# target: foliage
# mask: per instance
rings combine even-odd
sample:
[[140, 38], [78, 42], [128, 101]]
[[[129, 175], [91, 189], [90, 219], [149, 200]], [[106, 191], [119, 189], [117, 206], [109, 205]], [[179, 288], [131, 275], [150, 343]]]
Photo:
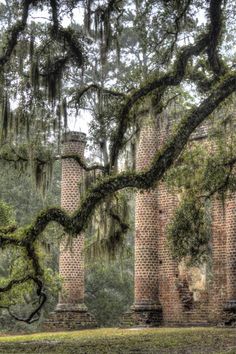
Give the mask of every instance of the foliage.
[[[101, 204], [90, 224], [86, 231], [85, 257], [86, 263], [86, 275], [85, 283], [86, 287], [85, 296], [85, 301], [89, 309], [95, 316], [98, 325], [103, 326], [117, 326], [120, 322], [121, 317], [133, 302], [133, 267], [134, 261], [133, 257], [134, 241], [134, 229], [133, 225], [134, 215], [134, 201], [133, 194], [126, 192], [116, 194], [115, 201], [108, 198], [105, 202]], [[110, 209], [110, 219], [106, 219], [106, 208]], [[128, 226], [127, 230], [123, 229]]]
[[[46, 199], [36, 192], [31, 176], [19, 171], [12, 166], [6, 165], [1, 161], [0, 178], [1, 189], [0, 194], [11, 206], [1, 201], [1, 220], [3, 216], [5, 221], [7, 216], [7, 224], [16, 218], [17, 223], [22, 225], [31, 219], [35, 212], [40, 210], [45, 205], [59, 202], [60, 180], [60, 165], [55, 166], [53, 189], [47, 195]], [[60, 282], [57, 273], [58, 266], [57, 262], [58, 248], [58, 228], [54, 225], [49, 228], [44, 234], [37, 246], [37, 251], [45, 270], [44, 275], [45, 284], [48, 284], [49, 303], [44, 307], [44, 315], [42, 319], [53, 309], [57, 300], [57, 294], [60, 287]], [[25, 251], [20, 247], [10, 247], [1, 250], [0, 272], [1, 278], [1, 287], [5, 286], [10, 281], [14, 279], [19, 279], [29, 273], [31, 265], [29, 264]], [[0, 307], [8, 307], [11, 303], [11, 310], [16, 314], [20, 312], [25, 315], [32, 310], [32, 302], [35, 297], [35, 291], [32, 283], [29, 279], [24, 285], [20, 284], [7, 293], [2, 293], [0, 297]], [[26, 325], [12, 320], [7, 311], [2, 309], [0, 319], [2, 328], [6, 330], [24, 331], [29, 329]], [[31, 330], [35, 330], [39, 324], [31, 327]]]
[[[168, 233], [168, 239], [170, 248], [174, 257], [179, 260], [188, 257], [189, 263], [200, 263], [204, 261], [209, 254], [210, 250], [211, 219], [210, 210], [211, 205], [215, 198], [220, 198], [223, 204], [226, 198], [236, 191], [235, 158], [235, 141], [236, 137], [235, 133], [232, 129], [232, 124], [230, 120], [222, 130], [222, 124], [214, 123], [212, 128], [208, 127], [209, 139], [204, 142], [192, 142], [188, 148], [182, 154], [174, 166], [165, 176], [165, 180], [171, 191], [178, 194], [180, 200], [180, 204], [169, 226]], [[214, 151], [214, 154], [209, 153]]]
[[34, 178], [30, 172], [22, 171], [14, 166], [3, 161], [0, 161], [0, 179], [1, 183], [0, 198], [4, 199], [11, 206], [14, 211], [14, 216], [18, 224], [22, 226], [30, 222], [30, 221], [40, 209], [50, 206], [48, 205], [59, 205], [60, 197], [60, 164], [58, 163], [54, 165], [53, 181], [45, 196], [40, 193], [38, 193], [34, 183]]
[[87, 259], [91, 260], [96, 259], [106, 260], [110, 261], [125, 257], [130, 253], [130, 244], [132, 244], [133, 238], [133, 223], [134, 217], [133, 213], [134, 207], [134, 197], [132, 193], [124, 192], [124, 191], [115, 194], [113, 198], [107, 198], [104, 202], [100, 204], [92, 218], [91, 222], [87, 229], [87, 241], [85, 247], [85, 252]]
[[121, 317], [129, 308], [133, 301], [133, 257], [125, 258], [124, 256], [123, 259], [115, 262], [109, 263], [97, 261], [94, 262], [87, 267], [86, 278], [86, 295], [85, 300], [89, 309], [94, 315], [99, 326], [116, 326], [119, 324]]
[[[86, 268], [86, 302], [90, 310], [96, 314], [96, 318], [100, 325], [117, 325], [120, 316], [132, 301], [133, 294], [132, 287], [132, 281], [133, 277], [132, 272], [133, 261], [131, 247], [129, 245], [129, 253], [123, 252], [123, 261], [111, 261], [111, 263], [101, 262], [105, 255], [102, 255], [100, 261], [93, 263], [94, 255], [91, 259]], [[23, 225], [29, 221], [35, 213], [50, 204], [59, 204], [60, 192], [60, 163], [57, 163], [54, 168], [53, 185], [44, 198], [40, 193], [35, 193], [35, 188], [34, 183], [31, 177], [9, 165], [5, 166], [6, 163], [0, 162], [0, 181], [1, 187], [0, 196], [9, 202], [12, 207], [1, 201], [1, 211], [0, 216], [4, 215], [4, 221], [7, 217], [7, 223], [12, 220], [14, 215], [18, 224]], [[0, 319], [1, 326], [4, 331], [33, 331], [37, 330], [48, 313], [54, 309], [58, 299], [58, 291], [61, 285], [61, 279], [57, 277], [58, 265], [58, 257], [60, 236], [64, 233], [55, 225], [53, 225], [45, 231], [37, 247], [40, 259], [44, 267], [45, 284], [48, 284], [48, 303], [44, 308], [43, 315], [39, 323], [33, 324], [30, 328], [24, 324], [14, 321], [3, 309]], [[22, 249], [11, 247], [1, 251], [0, 271], [1, 281], [0, 286], [6, 285], [9, 280], [9, 273], [11, 278], [20, 278], [24, 270], [28, 268], [28, 264]], [[33, 285], [29, 283], [19, 286], [9, 293], [0, 296], [0, 306], [8, 305], [10, 301], [17, 302], [17, 306], [13, 306], [15, 311], [26, 315], [25, 310], [31, 309], [31, 294], [33, 294]], [[86, 241], [90, 243], [95, 234], [90, 227], [86, 233]], [[128, 243], [132, 243], [132, 230], [129, 230]], [[6, 226], [8, 225], [4, 222], [1, 226]]]
[[14, 221], [12, 208], [6, 203], [2, 200], [0, 200], [0, 225], [1, 227], [8, 226], [11, 224], [13, 224]]

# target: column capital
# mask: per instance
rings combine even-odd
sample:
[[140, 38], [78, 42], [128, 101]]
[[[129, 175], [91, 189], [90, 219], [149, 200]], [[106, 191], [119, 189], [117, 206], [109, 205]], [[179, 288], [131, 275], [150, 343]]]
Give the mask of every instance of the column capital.
[[63, 144], [69, 142], [80, 142], [86, 144], [87, 141], [86, 134], [81, 132], [74, 131], [70, 131], [65, 133], [62, 135], [62, 142]]

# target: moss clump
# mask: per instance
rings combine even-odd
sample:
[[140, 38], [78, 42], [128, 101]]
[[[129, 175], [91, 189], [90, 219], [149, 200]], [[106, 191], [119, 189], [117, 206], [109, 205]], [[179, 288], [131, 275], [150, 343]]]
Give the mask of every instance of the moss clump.
[[0, 198], [0, 227], [4, 227], [9, 226], [9, 225], [14, 223], [13, 211], [12, 210], [11, 206], [10, 206], [2, 200]]
[[188, 257], [190, 265], [202, 263], [204, 259], [207, 255], [209, 250], [210, 230], [210, 225], [208, 221], [207, 214], [204, 205], [198, 200], [190, 199], [184, 199], [176, 211], [173, 219], [168, 228], [168, 241], [173, 257], [179, 261], [187, 257]]

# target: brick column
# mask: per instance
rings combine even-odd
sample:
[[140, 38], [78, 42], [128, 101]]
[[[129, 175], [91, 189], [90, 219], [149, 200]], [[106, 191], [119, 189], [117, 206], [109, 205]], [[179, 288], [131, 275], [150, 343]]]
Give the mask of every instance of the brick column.
[[[63, 279], [63, 286], [59, 298], [59, 302], [57, 306], [57, 310], [65, 310], [86, 309], [84, 302], [84, 258], [83, 254], [84, 240], [84, 235], [82, 233], [68, 245], [67, 237], [62, 241], [60, 246], [59, 267], [59, 272]], [[62, 159], [61, 201], [61, 207], [71, 214], [79, 207], [80, 201], [80, 190], [79, 185], [83, 179], [84, 171], [78, 163], [73, 159]], [[65, 135], [63, 139], [63, 148], [62, 155], [78, 155], [83, 158], [86, 141], [86, 137], [85, 134], [77, 132], [72, 132]]]
[[213, 324], [218, 324], [222, 322], [223, 308], [226, 302], [227, 298], [227, 251], [226, 247], [227, 241], [226, 225], [225, 221], [226, 213], [226, 203], [223, 207], [222, 201], [216, 196], [212, 199], [211, 204], [211, 258], [209, 266], [210, 267], [210, 271], [207, 282], [208, 280], [209, 307], [208, 312], [209, 322]]
[[[135, 266], [134, 303], [131, 314], [133, 323], [131, 324], [155, 326], [160, 324], [161, 320], [161, 308], [158, 295], [158, 226], [159, 228], [158, 217], [157, 202], [158, 192], [157, 188], [143, 192], [138, 192], [136, 196], [135, 213]], [[137, 170], [140, 171], [147, 169], [150, 165], [158, 148], [158, 137], [159, 129], [156, 121], [149, 116], [144, 119], [140, 133], [139, 142], [137, 150], [136, 161]], [[126, 318], [124, 322], [127, 323]]]
[[[44, 326], [45, 330], [72, 330], [95, 327], [96, 323], [93, 317], [87, 312], [87, 308], [84, 303], [84, 256], [83, 252], [84, 242], [84, 236], [82, 232], [79, 236], [68, 243], [67, 237], [64, 238], [60, 245], [59, 266], [59, 272], [63, 279], [62, 288], [57, 306], [55, 312], [51, 313]], [[62, 160], [61, 200], [61, 205], [70, 215], [79, 207], [81, 198], [80, 193], [80, 184], [83, 180], [84, 171], [74, 159], [67, 158]], [[64, 135], [62, 143], [63, 143], [62, 156], [71, 155], [78, 155], [83, 158], [86, 141], [86, 134], [78, 132], [69, 132]]]
[[225, 220], [226, 242], [226, 268], [227, 290], [227, 301], [225, 305], [225, 310], [236, 314], [236, 196], [235, 194], [231, 196], [226, 200], [225, 211]]

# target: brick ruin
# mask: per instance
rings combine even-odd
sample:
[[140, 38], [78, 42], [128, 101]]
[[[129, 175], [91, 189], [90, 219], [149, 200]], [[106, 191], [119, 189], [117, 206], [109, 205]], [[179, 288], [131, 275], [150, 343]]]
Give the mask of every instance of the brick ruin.
[[[214, 199], [211, 205], [211, 259], [210, 264], [205, 264], [200, 267], [187, 268], [183, 263], [179, 264], [173, 259], [166, 244], [166, 228], [179, 202], [177, 195], [169, 193], [165, 185], [162, 181], [157, 187], [147, 192], [137, 193], [136, 198], [135, 227], [135, 284], [134, 305], [124, 317], [124, 324], [148, 325], [155, 326], [160, 324], [167, 325], [188, 325], [227, 324], [231, 325], [236, 323], [236, 196], [227, 199], [223, 207], [221, 200]], [[173, 124], [167, 119], [153, 120], [147, 117], [143, 122], [140, 133], [136, 159], [136, 165], [138, 170], [146, 169], [151, 163], [155, 153], [163, 144], [169, 135]], [[193, 135], [191, 139], [204, 144], [207, 138], [207, 127], [202, 125]]]
[[[155, 326], [160, 325], [184, 325], [231, 324], [236, 322], [236, 197], [227, 198], [224, 208], [220, 200], [213, 200], [211, 208], [211, 262], [198, 268], [187, 268], [183, 263], [179, 264], [173, 259], [166, 244], [166, 227], [178, 204], [177, 196], [169, 193], [165, 185], [161, 182], [157, 187], [147, 192], [137, 193], [136, 198], [135, 223], [135, 250], [134, 303], [130, 310], [123, 316], [122, 324], [126, 326], [133, 325]], [[76, 329], [96, 326], [95, 320], [88, 312], [84, 302], [84, 261], [82, 252], [84, 240], [83, 235], [79, 235], [78, 239], [74, 240], [71, 248], [66, 247], [66, 241], [62, 241], [60, 255], [60, 273], [64, 279], [63, 286], [55, 312], [50, 315], [46, 323], [46, 329]], [[161, 146], [170, 132], [169, 120], [161, 122], [145, 119], [140, 132], [136, 158], [136, 168], [140, 171], [147, 168], [151, 162], [155, 153]], [[80, 195], [78, 185], [84, 173], [81, 167], [72, 159], [63, 159], [62, 163], [61, 204], [68, 212], [73, 212], [79, 205]], [[63, 154], [78, 154], [83, 158], [85, 145], [85, 134], [72, 132], [67, 135], [63, 145]], [[200, 128], [191, 139], [198, 139], [200, 144], [206, 137], [205, 131]]]

